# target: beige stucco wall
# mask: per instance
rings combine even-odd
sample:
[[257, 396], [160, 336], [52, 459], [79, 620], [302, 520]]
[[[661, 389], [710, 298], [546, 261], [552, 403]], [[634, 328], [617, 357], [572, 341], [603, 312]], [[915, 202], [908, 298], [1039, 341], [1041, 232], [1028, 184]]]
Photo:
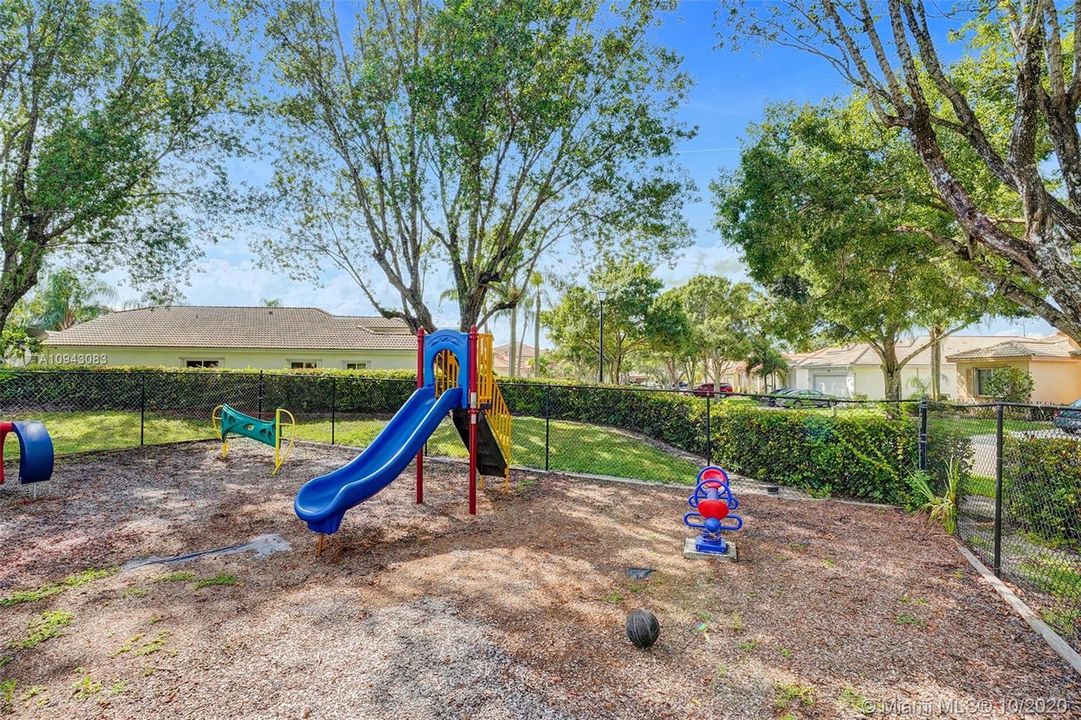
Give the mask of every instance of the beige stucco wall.
[[974, 392], [974, 370], [979, 369], [995, 369], [1005, 367], [1016, 367], [1028, 371], [1032, 374], [1034, 386], [1031, 401], [1037, 403], [1068, 404], [1081, 398], [1081, 359], [1035, 359], [1021, 358], [1015, 359], [988, 361], [975, 361], [958, 363], [958, 376], [962, 386], [961, 397], [965, 399], [987, 399], [976, 396]]
[[416, 352], [412, 350], [378, 351], [306, 350], [247, 350], [191, 348], [158, 348], [74, 346], [50, 347], [46, 344], [42, 354], [42, 364], [73, 364], [123, 366], [186, 367], [186, 360], [218, 360], [220, 368], [237, 369], [285, 369], [294, 361], [316, 362], [320, 369], [344, 369], [347, 363], [367, 363], [367, 369], [416, 369]]
[[1081, 359], [1067, 360], [1048, 360], [1038, 359], [1029, 364], [1034, 380], [1033, 402], [1061, 404], [1069, 404], [1081, 398]]
[[[882, 399], [885, 395], [885, 381], [880, 367], [876, 365], [858, 365], [849, 367], [810, 367], [798, 368], [795, 374], [795, 387], [815, 389], [815, 375], [846, 376], [849, 395], [864, 395], [870, 399]], [[911, 381], [916, 378], [930, 385], [931, 374], [929, 364], [914, 364], [910, 363], [902, 369], [902, 397], [908, 397], [916, 393], [916, 387]], [[943, 362], [941, 370], [941, 392], [951, 397], [955, 397], [957, 383], [956, 376], [956, 368], [953, 364]]]

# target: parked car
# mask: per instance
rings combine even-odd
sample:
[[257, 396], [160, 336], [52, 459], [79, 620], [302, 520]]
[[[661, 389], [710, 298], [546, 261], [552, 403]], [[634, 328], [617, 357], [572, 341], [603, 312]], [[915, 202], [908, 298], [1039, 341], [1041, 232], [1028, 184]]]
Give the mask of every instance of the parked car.
[[1079, 408], [1077, 409], [1066, 409], [1056, 410], [1054, 414], [1053, 421], [1054, 425], [1065, 432], [1071, 434], [1081, 433], [1081, 398], [1070, 404], [1070, 408]]
[[733, 393], [733, 386], [729, 383], [720, 383], [716, 385], [713, 383], [702, 383], [695, 387], [692, 391], [694, 395], [703, 397], [713, 395], [725, 396]]
[[815, 390], [792, 388], [781, 388], [767, 395], [759, 398], [759, 402], [770, 407], [796, 408], [807, 407], [830, 407], [836, 403], [835, 398]]
[[819, 391], [806, 389], [803, 390], [797, 389], [787, 393], [780, 399], [776, 402], [779, 406], [792, 408], [809, 407], [831, 407], [835, 402], [834, 398]]
[[766, 395], [757, 397], [759, 403], [771, 407], [775, 407], [780, 406], [781, 401], [789, 394], [798, 391], [794, 388], [781, 388], [773, 391]]

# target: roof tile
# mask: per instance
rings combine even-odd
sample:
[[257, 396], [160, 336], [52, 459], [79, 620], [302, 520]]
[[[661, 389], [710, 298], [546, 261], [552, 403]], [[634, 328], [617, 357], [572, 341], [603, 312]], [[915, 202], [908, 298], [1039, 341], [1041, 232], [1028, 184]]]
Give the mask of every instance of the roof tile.
[[50, 346], [179, 347], [265, 349], [358, 350], [416, 350], [416, 339], [402, 320], [378, 317], [336, 316], [317, 308], [293, 307], [161, 306], [114, 312], [60, 332], [50, 333], [44, 344]]

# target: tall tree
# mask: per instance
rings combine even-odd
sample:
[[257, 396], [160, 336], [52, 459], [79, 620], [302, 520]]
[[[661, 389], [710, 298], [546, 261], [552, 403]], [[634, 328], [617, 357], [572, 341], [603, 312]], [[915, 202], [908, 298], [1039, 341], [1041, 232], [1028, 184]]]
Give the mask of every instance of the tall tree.
[[4, 254], [0, 278], [0, 330], [17, 302], [36, 285], [46, 260], [55, 255], [80, 264], [88, 273], [125, 265], [134, 284], [158, 300], [171, 297], [197, 251], [191, 240], [192, 223], [208, 214], [184, 209], [213, 207], [224, 191], [223, 155], [239, 150], [238, 137], [225, 115], [243, 79], [243, 64], [217, 40], [199, 27], [196, 11], [202, 4], [184, 1], [158, 5], [133, 2], [102, 3], [91, 0], [0, 0], [0, 249]]
[[[674, 115], [689, 86], [676, 55], [648, 40], [661, 1], [647, 0], [617, 7], [594, 0], [367, 0], [349, 17], [345, 4], [309, 0], [247, 0], [241, 16], [254, 19], [266, 38], [267, 58], [285, 91], [270, 100], [283, 132], [278, 138], [274, 210], [286, 232], [257, 245], [267, 263], [284, 264], [296, 278], [315, 281], [327, 267], [346, 272], [383, 316], [402, 318], [413, 327], [434, 327], [425, 289], [425, 272], [431, 261], [450, 266], [463, 330], [521, 302], [520, 293], [485, 302], [495, 286], [513, 277], [528, 277], [548, 249], [571, 241], [609, 250], [630, 245], [645, 258], [667, 253], [687, 239], [681, 203], [689, 184], [674, 163], [674, 146], [692, 134]], [[368, 272], [373, 263], [399, 302], [386, 304], [379, 295], [383, 284]]]
[[788, 370], [788, 364], [783, 355], [772, 339], [763, 334], [757, 334], [747, 340], [747, 354], [745, 359], [748, 376], [758, 376], [762, 381], [763, 389], [770, 392], [776, 389], [776, 383], [771, 381], [779, 374]]
[[[876, 15], [883, 9], [864, 0], [781, 0], [764, 8], [727, 0], [736, 37], [754, 36], [807, 51], [828, 61], [869, 99], [868, 106], [882, 127], [902, 129], [919, 159], [927, 179], [960, 231], [942, 233], [922, 228], [941, 247], [966, 262], [1014, 302], [1081, 342], [1081, 137], [1077, 121], [1081, 98], [1081, 25], [1077, 3], [1037, 0], [974, 3], [954, 8], [955, 33], [949, 35], [953, 43], [968, 43], [962, 56], [952, 64], [942, 59], [957, 54], [933, 33], [923, 1], [887, 0], [884, 19]], [[972, 157], [995, 184], [995, 193], [984, 193], [965, 168]], [[997, 211], [1003, 195], [1009, 198], [1018, 211], [1004, 214]]]
[[648, 350], [651, 344], [666, 342], [688, 333], [688, 321], [678, 301], [671, 297], [661, 298], [663, 283], [653, 275], [653, 269], [645, 263], [621, 260], [605, 262], [592, 273], [586, 285], [566, 284], [559, 304], [541, 315], [558, 358], [583, 368], [596, 368], [601, 349], [599, 324], [600, 308], [597, 290], [602, 289], [608, 293], [604, 303], [604, 359], [607, 379], [614, 383], [620, 382], [630, 360]]
[[54, 331], [65, 330], [77, 324], [91, 320], [110, 311], [107, 302], [115, 298], [115, 292], [112, 287], [94, 278], [82, 278], [70, 269], [62, 269], [48, 275], [35, 292], [29, 304], [29, 309], [32, 316], [29, 324], [37, 328]]
[[867, 342], [879, 355], [888, 398], [900, 398], [902, 368], [928, 345], [922, 344], [905, 353], [898, 349], [904, 337], [921, 327], [946, 326], [935, 339], [953, 333], [1001, 307], [999, 292], [929, 239], [927, 235], [951, 232], [951, 219], [932, 194], [911, 150], [898, 135], [875, 128], [857, 102], [840, 108], [777, 106], [769, 108], [766, 121], [752, 129], [752, 140], [741, 156], [740, 168], [714, 184], [718, 225], [727, 240], [741, 249], [754, 279], [769, 289], [774, 309], [785, 322], [781, 331], [794, 341], [815, 336], [838, 342]]
[[748, 340], [757, 329], [759, 310], [753, 301], [753, 290], [750, 284], [745, 282], [734, 283], [722, 276], [708, 275], [697, 275], [688, 280], [678, 291], [682, 305], [690, 321], [689, 341], [702, 361], [705, 379], [718, 383], [722, 374], [736, 363], [745, 359], [749, 351]]
[[701, 350], [693, 325], [692, 319], [688, 316], [683, 303], [684, 297], [682, 288], [674, 288], [664, 292], [657, 301], [678, 307], [686, 318], [684, 332], [663, 333], [654, 337], [649, 347], [650, 357], [663, 368], [663, 380], [672, 387], [677, 387], [679, 382], [686, 377], [688, 382], [694, 382], [694, 369]]

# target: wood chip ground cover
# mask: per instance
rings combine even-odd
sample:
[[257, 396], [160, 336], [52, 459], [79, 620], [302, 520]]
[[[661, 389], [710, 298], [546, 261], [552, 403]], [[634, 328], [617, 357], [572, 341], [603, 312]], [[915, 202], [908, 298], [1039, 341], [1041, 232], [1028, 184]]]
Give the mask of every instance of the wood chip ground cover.
[[[478, 517], [467, 515], [465, 471], [460, 465], [429, 464], [426, 505], [413, 505], [412, 470], [353, 512], [317, 559], [314, 538], [292, 513], [292, 498], [303, 481], [347, 462], [351, 454], [334, 448], [299, 446], [279, 475], [272, 478], [269, 449], [239, 441], [222, 462], [212, 444], [158, 447], [64, 460], [35, 503], [18, 485], [0, 487], [0, 598], [45, 587], [79, 573], [98, 570], [92, 580], [0, 608], [0, 701], [15, 718], [814, 718], [913, 717], [933, 705], [938, 717], [1022, 717], [1015, 709], [1072, 705], [1054, 718], [1080, 716], [1078, 678], [972, 571], [947, 537], [897, 510], [747, 495], [737, 563], [704, 564], [682, 558], [684, 491], [589, 482], [517, 472], [518, 490], [505, 496], [496, 481], [480, 497]], [[134, 557], [167, 556], [241, 543], [266, 533], [279, 533], [294, 549], [260, 560], [241, 554], [110, 574]], [[636, 651], [622, 635], [627, 611], [647, 607], [661, 619], [661, 638], [651, 652]], [[32, 624], [48, 612], [71, 620], [30, 648], [20, 646]], [[630, 567], [655, 569], [646, 579], [629, 576]]]

